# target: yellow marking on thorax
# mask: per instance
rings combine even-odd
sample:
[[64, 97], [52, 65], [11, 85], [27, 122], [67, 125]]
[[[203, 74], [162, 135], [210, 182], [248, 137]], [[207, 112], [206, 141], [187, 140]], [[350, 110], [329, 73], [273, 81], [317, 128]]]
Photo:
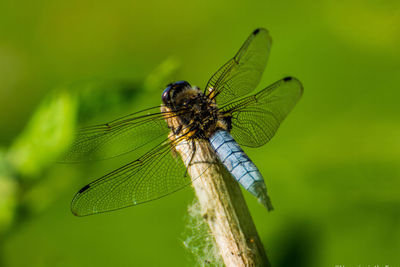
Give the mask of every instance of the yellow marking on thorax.
[[[174, 130], [180, 128], [178, 127], [184, 126], [179, 117], [176, 113], [172, 112], [171, 109], [165, 106], [161, 106], [161, 112], [165, 113], [164, 116], [165, 119], [169, 127], [170, 129], [171, 127], [171, 135], [176, 137], [174, 138], [176, 138], [183, 135], [185, 136], [181, 138], [188, 139], [194, 135], [195, 133], [194, 131], [188, 132], [188, 130], [187, 128], [183, 128], [181, 133], [177, 137], [174, 133]], [[170, 139], [172, 140], [171, 137], [170, 135]]]

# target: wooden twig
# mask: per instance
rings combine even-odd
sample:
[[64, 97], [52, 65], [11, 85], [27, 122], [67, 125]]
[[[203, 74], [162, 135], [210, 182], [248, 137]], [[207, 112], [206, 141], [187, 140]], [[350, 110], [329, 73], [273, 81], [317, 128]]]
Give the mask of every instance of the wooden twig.
[[[176, 150], [181, 156], [187, 167], [188, 173], [192, 178], [200, 177], [193, 182], [193, 186], [200, 203], [202, 216], [207, 222], [214, 238], [220, 254], [226, 266], [270, 266], [269, 262], [244, 199], [239, 185], [218, 161], [215, 154], [207, 141], [199, 141], [194, 142], [195, 150], [191, 142], [183, 141], [176, 146]], [[195, 153], [191, 160], [187, 160], [194, 151]]]

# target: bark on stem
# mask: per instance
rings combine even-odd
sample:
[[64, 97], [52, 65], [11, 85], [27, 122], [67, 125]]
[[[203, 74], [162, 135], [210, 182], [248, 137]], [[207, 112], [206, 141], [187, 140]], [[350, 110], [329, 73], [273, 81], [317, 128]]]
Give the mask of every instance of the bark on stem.
[[207, 141], [196, 141], [195, 150], [190, 142], [183, 141], [175, 147], [177, 151], [181, 156], [187, 167], [194, 150], [195, 153], [188, 169], [188, 174], [193, 178], [200, 177], [193, 182], [193, 185], [201, 207], [201, 214], [208, 224], [220, 254], [226, 266], [270, 266], [269, 262], [244, 199], [239, 185], [218, 161], [215, 154]]

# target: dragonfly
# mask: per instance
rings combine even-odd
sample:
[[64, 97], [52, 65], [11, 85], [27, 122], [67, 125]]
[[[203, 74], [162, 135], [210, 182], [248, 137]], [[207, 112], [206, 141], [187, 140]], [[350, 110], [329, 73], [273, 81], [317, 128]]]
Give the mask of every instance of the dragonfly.
[[234, 57], [225, 63], [209, 80], [204, 90], [190, 84], [186, 81], [178, 81], [167, 85], [161, 96], [162, 104], [120, 118], [106, 123], [79, 129], [63, 161], [74, 162], [112, 158], [118, 156], [145, 150], [137, 159], [82, 187], [72, 200], [71, 209], [75, 216], [85, 216], [119, 209], [154, 200], [170, 194], [185, 187], [198, 177], [190, 177], [187, 172], [187, 168], [191, 163], [195, 149], [185, 156], [177, 156], [176, 148], [182, 140], [195, 144], [200, 140], [209, 144], [218, 159], [217, 164], [222, 164], [237, 182], [253, 195], [269, 210], [273, 209], [264, 180], [259, 170], [241, 147], [260, 147], [270, 141], [283, 121], [302, 96], [303, 90], [301, 82], [293, 77], [285, 77], [255, 94], [249, 95], [259, 84], [266, 66], [271, 46], [271, 37], [266, 29], [258, 28], [251, 33]]

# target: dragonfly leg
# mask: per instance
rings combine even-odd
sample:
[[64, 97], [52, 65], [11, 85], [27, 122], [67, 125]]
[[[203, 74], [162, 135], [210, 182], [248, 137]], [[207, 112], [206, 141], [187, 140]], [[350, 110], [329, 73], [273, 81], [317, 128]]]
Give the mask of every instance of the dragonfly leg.
[[190, 160], [187, 165], [185, 173], [185, 178], [188, 173], [188, 169], [191, 165], [194, 158], [194, 156], [196, 152], [196, 146], [194, 138], [193, 140], [192, 138], [191, 143], [193, 151], [192, 156], [191, 154]]

